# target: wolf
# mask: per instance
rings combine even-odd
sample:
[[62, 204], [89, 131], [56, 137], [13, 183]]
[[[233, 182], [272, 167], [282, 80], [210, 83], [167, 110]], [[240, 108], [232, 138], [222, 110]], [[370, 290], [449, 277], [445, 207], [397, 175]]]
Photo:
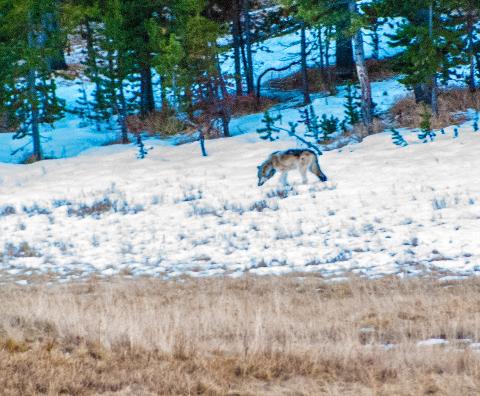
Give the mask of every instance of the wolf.
[[264, 183], [275, 175], [277, 171], [282, 172], [280, 180], [284, 186], [288, 184], [287, 178], [289, 170], [298, 169], [302, 177], [303, 183], [307, 183], [307, 169], [314, 174], [323, 182], [327, 181], [327, 177], [321, 170], [318, 161], [318, 157], [314, 151], [307, 149], [290, 149], [283, 151], [274, 151], [258, 168], [258, 186], [262, 186]]

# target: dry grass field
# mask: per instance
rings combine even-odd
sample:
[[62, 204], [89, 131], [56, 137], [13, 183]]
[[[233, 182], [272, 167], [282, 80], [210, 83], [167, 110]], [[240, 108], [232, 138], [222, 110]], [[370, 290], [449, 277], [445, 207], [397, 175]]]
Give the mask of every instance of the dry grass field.
[[[40, 284], [29, 286], [3, 286], [0, 290], [0, 387], [2, 395], [64, 394], [69, 395], [190, 395], [194, 394], [225, 395], [478, 395], [480, 391], [480, 352], [474, 349], [472, 343], [480, 341], [480, 280], [442, 281], [431, 279], [400, 280], [396, 278], [369, 280], [354, 278], [345, 282], [329, 283], [313, 274], [281, 277], [247, 277], [239, 279], [180, 279], [173, 281], [150, 279], [91, 280], [80, 284]], [[425, 346], [416, 343], [431, 338], [443, 338], [449, 344]]]

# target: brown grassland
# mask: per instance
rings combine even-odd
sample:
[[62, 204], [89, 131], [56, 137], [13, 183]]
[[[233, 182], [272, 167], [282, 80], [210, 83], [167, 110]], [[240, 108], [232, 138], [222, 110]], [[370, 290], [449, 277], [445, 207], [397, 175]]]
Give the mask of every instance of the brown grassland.
[[[352, 278], [344, 282], [327, 282], [315, 274], [279, 277], [246, 277], [238, 279], [181, 279], [169, 281], [154, 279], [93, 279], [83, 283], [53, 284], [40, 283], [28, 286], [3, 285], [0, 289], [0, 387], [2, 395], [66, 394], [77, 395], [189, 395], [193, 394], [228, 395], [478, 395], [480, 391], [480, 354], [467, 345], [464, 339], [480, 341], [480, 279], [444, 282], [430, 278], [402, 280], [392, 277], [375, 280]], [[434, 337], [448, 340], [448, 346], [418, 346], [416, 342]]]
[[[438, 116], [432, 116], [431, 121], [431, 128], [438, 129], [453, 125], [457, 125], [466, 121], [467, 117], [466, 112], [471, 109], [480, 110], [480, 91], [471, 92], [468, 88], [453, 88], [449, 89], [440, 90], [438, 96], [438, 108], [439, 112]], [[422, 120], [422, 115], [425, 111], [424, 106], [415, 102], [413, 96], [408, 96], [401, 99], [394, 104], [389, 111], [389, 114], [396, 126], [410, 128], [419, 128]]]

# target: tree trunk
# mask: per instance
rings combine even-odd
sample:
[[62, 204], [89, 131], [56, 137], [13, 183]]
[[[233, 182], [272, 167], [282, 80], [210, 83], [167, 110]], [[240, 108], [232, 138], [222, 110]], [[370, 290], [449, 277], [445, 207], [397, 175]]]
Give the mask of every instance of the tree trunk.
[[222, 121], [223, 132], [225, 137], [230, 137], [230, 129], [229, 129], [232, 111], [231, 106], [229, 99], [229, 94], [221, 70], [220, 60], [217, 55], [216, 64], [218, 74], [217, 78], [221, 93], [221, 97], [218, 104]]
[[[354, 49], [354, 55], [357, 74], [361, 89], [361, 100], [362, 120], [367, 129], [368, 133], [369, 134], [373, 133], [372, 122], [373, 118], [372, 111], [373, 106], [372, 97], [371, 86], [366, 65], [363, 42], [363, 36], [360, 27], [355, 33], [352, 40]], [[352, 16], [357, 13], [356, 2], [355, 0], [349, 0], [349, 8]]]
[[374, 23], [372, 30], [372, 38], [373, 48], [372, 55], [372, 59], [377, 60], [379, 60], [380, 56], [380, 40], [379, 31], [378, 33], [379, 28], [378, 24]]
[[423, 83], [419, 84], [415, 84], [413, 87], [416, 103], [424, 103], [430, 105], [431, 105], [432, 93], [432, 88], [431, 84]]
[[28, 82], [30, 94], [31, 108], [31, 129], [33, 145], [33, 154], [35, 161], [40, 161], [43, 159], [41, 147], [41, 142], [39, 122], [39, 112], [37, 100], [36, 81], [36, 71], [32, 69], [29, 71], [28, 78]]
[[54, 2], [55, 9], [50, 12], [44, 13], [41, 18], [42, 27], [42, 31], [40, 35], [40, 43], [45, 45], [50, 38], [55, 37], [54, 44], [55, 42], [54, 51], [46, 59], [47, 64], [50, 71], [63, 70], [68, 69], [65, 58], [64, 49], [65, 42], [61, 38], [59, 33], [60, 29], [58, 22], [58, 0]]
[[140, 66], [140, 71], [141, 89], [140, 96], [141, 100], [140, 113], [142, 117], [146, 117], [148, 114], [152, 113], [155, 109], [155, 103], [153, 91], [153, 87], [151, 67], [148, 63], [142, 63]]
[[354, 72], [353, 52], [352, 41], [350, 37], [348, 37], [348, 31], [351, 26], [351, 21], [348, 6], [348, 2], [341, 2], [338, 6], [338, 8], [344, 9], [343, 16], [336, 26], [336, 59], [337, 75], [342, 78], [347, 79], [353, 78]]
[[245, 36], [246, 56], [247, 70], [246, 68], [247, 82], [247, 89], [249, 95], [253, 95], [255, 90], [254, 89], [254, 82], [253, 59], [252, 49], [251, 28], [250, 5], [250, 0], [244, 0], [244, 32]]
[[239, 4], [238, 0], [233, 1], [234, 10], [232, 24], [233, 47], [234, 51], [235, 78], [236, 93], [238, 97], [243, 95], [242, 73], [241, 70], [241, 32], [240, 23], [241, 13]]
[[[87, 67], [90, 68], [91, 74], [91, 79], [95, 86], [94, 94], [96, 102], [96, 106], [99, 111], [103, 113], [104, 109], [104, 99], [102, 93], [102, 87], [100, 83], [99, 69], [97, 62], [97, 53], [95, 49], [94, 36], [91, 25], [91, 23], [87, 18], [84, 23], [85, 27], [86, 42], [87, 54]], [[96, 126], [98, 131], [101, 129], [98, 114], [95, 118], [96, 122]]]
[[[432, 106], [432, 100], [435, 96], [435, 91], [433, 88], [433, 84], [434, 78], [433, 75], [429, 82], [424, 82], [413, 85], [413, 89], [416, 103], [423, 103]], [[422, 25], [426, 26], [430, 28], [430, 9], [421, 9], [416, 13], [416, 17], [413, 22], [418, 25]]]
[[[437, 78], [436, 73], [432, 76], [431, 91], [431, 101], [432, 113], [437, 116], [438, 116], [438, 112], [437, 91]], [[429, 36], [432, 41], [433, 39], [433, 5], [431, 4], [429, 8]]]
[[306, 24], [302, 23], [301, 30], [301, 58], [302, 80], [302, 88], [304, 100], [304, 105], [307, 105], [311, 103], [308, 75], [307, 55], [306, 30], [305, 25]]
[[328, 69], [330, 66], [330, 48], [331, 44], [330, 40], [332, 32], [332, 27], [330, 26], [328, 27], [327, 28], [326, 34], [325, 51], [325, 67]]
[[[35, 161], [39, 161], [43, 159], [42, 157], [41, 142], [39, 120], [39, 107], [38, 98], [36, 84], [37, 77], [37, 73], [33, 65], [30, 65], [30, 70], [29, 70], [27, 79], [29, 94], [30, 98], [29, 99], [31, 108], [30, 112], [31, 124], [31, 129], [33, 145], [33, 154]], [[35, 36], [33, 32], [33, 26], [29, 26], [30, 30], [28, 34], [28, 44], [30, 48], [34, 49], [37, 45]]]
[[164, 111], [168, 110], [169, 106], [168, 100], [167, 97], [167, 90], [166, 86], [165, 77], [163, 76], [160, 77], [161, 93], [161, 99], [162, 111]]
[[320, 27], [317, 29], [318, 39], [319, 54], [320, 64], [320, 71], [323, 76], [325, 64], [324, 61], [324, 53], [323, 34], [323, 29], [324, 28]]
[[121, 129], [121, 142], [122, 144], [126, 144], [130, 143], [128, 136], [128, 130], [126, 122], [127, 122], [127, 106], [124, 91], [123, 84], [120, 80], [119, 85], [120, 83], [119, 90], [119, 96], [120, 104], [119, 108], [120, 116], [120, 120], [119, 118]]
[[475, 61], [474, 38], [474, 29], [475, 21], [470, 11], [467, 17], [467, 35], [468, 45], [469, 67], [469, 74], [468, 83], [469, 87], [472, 92], [476, 90], [475, 74]]

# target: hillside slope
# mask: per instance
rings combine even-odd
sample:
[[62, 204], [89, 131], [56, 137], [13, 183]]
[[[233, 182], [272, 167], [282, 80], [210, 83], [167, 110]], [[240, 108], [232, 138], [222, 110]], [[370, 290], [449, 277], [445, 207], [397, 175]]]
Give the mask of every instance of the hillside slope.
[[480, 203], [480, 158], [477, 153], [479, 135], [467, 125], [460, 129], [460, 137], [453, 140], [451, 129], [434, 143], [420, 144], [415, 134], [407, 135], [410, 145], [404, 149], [393, 146], [387, 133], [371, 136], [362, 143], [326, 153], [321, 158], [321, 166], [331, 180], [322, 185], [311, 174], [309, 184], [302, 185], [298, 174], [290, 174], [292, 188], [285, 190], [277, 187], [277, 177], [261, 188], [256, 186], [256, 167], [271, 151], [295, 146], [293, 142], [285, 140], [267, 144], [251, 134], [208, 142], [209, 157], [201, 158], [198, 143], [154, 148], [143, 162], [136, 159], [135, 147], [114, 146], [95, 149], [75, 158], [37, 163], [29, 166], [0, 164], [0, 235], [1, 269], [13, 276], [38, 272], [50, 272], [61, 278], [81, 277], [93, 273], [108, 275], [120, 272], [137, 275], [148, 274], [170, 277], [183, 274], [198, 276], [220, 274], [240, 275], [246, 271], [257, 274], [297, 271], [318, 271], [329, 277], [338, 277], [346, 270], [371, 276], [383, 274], [417, 272], [433, 267], [468, 274], [480, 270], [480, 244], [479, 239]]

